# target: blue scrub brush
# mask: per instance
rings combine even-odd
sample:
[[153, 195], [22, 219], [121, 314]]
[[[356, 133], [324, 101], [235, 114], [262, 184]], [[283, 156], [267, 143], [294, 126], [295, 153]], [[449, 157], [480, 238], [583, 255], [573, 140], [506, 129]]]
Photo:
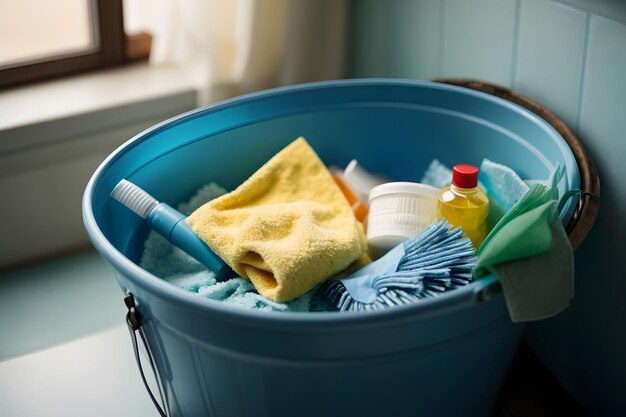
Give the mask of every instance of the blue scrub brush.
[[324, 297], [342, 311], [354, 311], [378, 309], [398, 305], [414, 303], [424, 298], [438, 295], [451, 289], [468, 284], [472, 279], [472, 270], [476, 263], [474, 247], [469, 239], [464, 237], [461, 228], [454, 229], [445, 221], [434, 221], [430, 226], [412, 238], [396, 246], [383, 257], [340, 280], [327, 281], [319, 290]]
[[149, 226], [173, 244], [197, 260], [215, 273], [217, 281], [223, 281], [238, 275], [220, 258], [194, 233], [185, 220], [186, 216], [165, 203], [160, 203], [144, 190], [123, 178], [116, 186], [111, 193], [111, 197], [118, 201], [145, 220]]

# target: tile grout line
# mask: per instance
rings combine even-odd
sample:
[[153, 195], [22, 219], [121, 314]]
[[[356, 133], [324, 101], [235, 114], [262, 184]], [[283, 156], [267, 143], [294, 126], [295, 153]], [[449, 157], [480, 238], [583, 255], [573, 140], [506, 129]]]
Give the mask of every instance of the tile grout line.
[[583, 54], [581, 62], [581, 66], [582, 66], [580, 75], [578, 97], [578, 104], [576, 122], [575, 130], [578, 135], [580, 134], [580, 128], [583, 111], [583, 98], [585, 90], [585, 84], [587, 73], [587, 68], [589, 64], [588, 60], [589, 54], [589, 43], [591, 28], [591, 14], [586, 12], [585, 19], [585, 32], [583, 44]]
[[510, 79], [510, 83], [511, 89], [517, 89], [517, 80], [518, 64], [519, 48], [520, 40], [521, 12], [522, 0], [516, 0], [515, 17], [514, 30], [513, 34], [514, 38], [513, 41], [512, 56], [511, 60], [512, 64]]

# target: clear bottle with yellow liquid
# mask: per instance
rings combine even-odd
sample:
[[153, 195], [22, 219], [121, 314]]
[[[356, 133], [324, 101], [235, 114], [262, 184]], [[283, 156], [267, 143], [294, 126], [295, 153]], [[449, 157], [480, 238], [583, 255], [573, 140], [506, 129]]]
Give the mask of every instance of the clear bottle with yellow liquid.
[[453, 167], [452, 185], [441, 190], [438, 201], [437, 215], [439, 219], [445, 218], [453, 227], [460, 227], [471, 240], [477, 250], [488, 233], [487, 218], [489, 207], [489, 201], [485, 193], [477, 187], [478, 181], [478, 168], [467, 164], [458, 164]]

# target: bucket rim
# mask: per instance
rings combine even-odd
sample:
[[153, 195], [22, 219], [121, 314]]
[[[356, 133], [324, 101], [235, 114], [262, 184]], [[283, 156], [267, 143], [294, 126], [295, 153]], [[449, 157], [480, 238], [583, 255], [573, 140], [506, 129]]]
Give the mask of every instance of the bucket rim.
[[90, 179], [83, 194], [82, 209], [83, 221], [90, 240], [99, 253], [112, 265], [115, 271], [133, 279], [135, 284], [171, 303], [182, 303], [218, 316], [223, 319], [249, 322], [271, 326], [280, 325], [328, 326], [333, 325], [373, 324], [404, 319], [421, 320], [455, 311], [494, 298], [489, 294], [489, 288], [497, 282], [496, 276], [490, 274], [462, 287], [416, 303], [369, 311], [345, 312], [303, 312], [259, 311], [233, 306], [190, 293], [169, 283], [145, 270], [130, 260], [111, 243], [99, 227], [94, 214], [92, 200], [100, 180], [107, 168], [129, 149], [147, 139], [150, 134], [176, 123], [181, 123], [190, 118], [238, 105], [262, 98], [267, 98], [288, 92], [303, 91], [314, 89], [365, 86], [421, 86], [439, 90], [459, 92], [501, 105], [542, 126], [561, 139], [559, 146], [571, 150], [560, 134], [542, 118], [519, 105], [487, 93], [433, 81], [391, 78], [359, 78], [316, 82], [284, 86], [241, 95], [194, 109], [167, 119], [150, 127], [135, 135], [117, 148], [100, 164]]

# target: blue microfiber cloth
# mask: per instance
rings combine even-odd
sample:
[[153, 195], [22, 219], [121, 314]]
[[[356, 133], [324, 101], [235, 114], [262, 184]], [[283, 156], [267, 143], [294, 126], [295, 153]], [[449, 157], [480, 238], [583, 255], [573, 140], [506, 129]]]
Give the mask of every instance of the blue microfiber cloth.
[[452, 170], [446, 166], [442, 164], [435, 158], [429, 165], [426, 170], [420, 182], [426, 184], [433, 186], [437, 188], [443, 188], [450, 185], [452, 177]]
[[444, 220], [434, 222], [426, 229], [390, 250], [385, 256], [342, 279], [329, 281], [321, 286], [320, 293], [343, 311], [371, 310], [396, 305], [413, 303], [421, 299], [438, 295], [443, 292], [469, 283], [472, 279], [471, 271], [475, 264], [474, 249], [470, 239], [462, 237], [464, 232], [459, 228], [454, 229]]
[[492, 194], [491, 201], [495, 201], [505, 213], [529, 190], [529, 186], [510, 168], [504, 165], [496, 163], [485, 158], [480, 165], [480, 179], [486, 190]]
[[[234, 278], [224, 282], [216, 282], [215, 274], [189, 255], [174, 246], [156, 232], [151, 231], [145, 243], [140, 265], [144, 269], [178, 287], [195, 294], [231, 305], [249, 309], [280, 311], [310, 311], [314, 290], [310, 291], [302, 296], [287, 303], [277, 303], [263, 298], [255, 289], [252, 283], [240, 277]], [[197, 192], [189, 201], [179, 204], [178, 210], [185, 214], [189, 214], [205, 203], [226, 193], [225, 189], [214, 183], [210, 183], [200, 188]], [[316, 305], [314, 309], [319, 310], [327, 309], [323, 306]]]
[[528, 191], [530, 187], [518, 176], [516, 172], [507, 166], [484, 159], [480, 165], [479, 179], [487, 194], [490, 202], [487, 222], [490, 228], [493, 228], [509, 209], [510, 210]]
[[240, 277], [237, 277], [224, 282], [214, 283], [212, 285], [200, 287], [197, 293], [204, 297], [245, 308], [252, 309], [287, 311], [308, 311], [308, 305], [312, 293], [310, 292], [288, 304], [277, 303], [266, 299], [257, 293], [252, 283]]

